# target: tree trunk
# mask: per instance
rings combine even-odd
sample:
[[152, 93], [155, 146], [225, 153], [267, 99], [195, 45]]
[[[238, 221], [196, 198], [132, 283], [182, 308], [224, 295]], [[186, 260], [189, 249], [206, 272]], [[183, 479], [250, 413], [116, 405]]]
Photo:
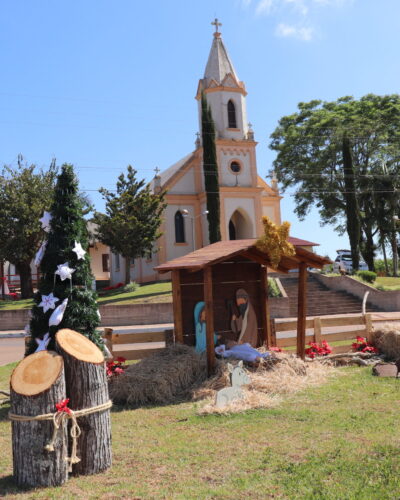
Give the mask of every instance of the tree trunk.
[[353, 268], [353, 272], [359, 269], [360, 241], [360, 229], [359, 208], [357, 199], [355, 186], [353, 161], [351, 153], [350, 140], [344, 135], [342, 146], [345, 195], [344, 193], [346, 213], [346, 224], [351, 250]]
[[131, 280], [130, 273], [130, 268], [131, 258], [129, 257], [125, 257], [125, 284], [129, 284]]
[[[77, 332], [67, 329], [60, 329], [56, 335], [57, 350], [62, 354], [64, 361], [67, 390], [67, 395], [70, 399], [69, 406], [72, 410], [88, 409], [109, 402], [108, 387], [104, 362], [104, 357], [100, 349], [88, 339]], [[77, 455], [81, 461], [73, 465], [73, 474], [94, 474], [105, 470], [111, 466], [112, 459], [111, 448], [111, 435], [110, 410], [106, 409], [78, 418], [78, 424], [81, 430], [77, 445]]]
[[384, 259], [384, 263], [385, 267], [386, 276], [389, 276], [389, 268], [387, 260], [386, 250], [385, 243], [385, 238], [381, 230], [381, 246]]
[[18, 262], [16, 265], [16, 270], [20, 277], [21, 294], [21, 298], [24, 299], [29, 298], [33, 296], [33, 290], [31, 270], [30, 265], [30, 261], [25, 262]]
[[[67, 466], [67, 422], [62, 423], [54, 442], [54, 451], [46, 451], [45, 447], [52, 438], [54, 427], [52, 420], [32, 421], [24, 421], [12, 420], [12, 439], [14, 479], [19, 486], [37, 487], [42, 486], [56, 486], [61, 485], [68, 479]], [[25, 358], [15, 369], [12, 375], [10, 384], [11, 414], [23, 416], [37, 416], [56, 412], [55, 404], [66, 398], [66, 390], [62, 357], [53, 352], [41, 351]]]

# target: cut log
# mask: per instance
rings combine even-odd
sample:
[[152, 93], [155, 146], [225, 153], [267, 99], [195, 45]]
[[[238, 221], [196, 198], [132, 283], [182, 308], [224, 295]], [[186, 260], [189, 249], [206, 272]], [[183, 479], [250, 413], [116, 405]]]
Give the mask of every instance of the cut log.
[[[73, 411], [88, 409], [107, 403], [109, 399], [108, 387], [103, 354], [97, 346], [84, 336], [77, 332], [67, 329], [60, 329], [56, 335], [56, 342], [57, 348], [64, 360], [65, 374], [69, 406]], [[106, 409], [78, 418], [78, 424], [81, 430], [77, 443], [77, 455], [81, 462], [73, 464], [72, 473], [88, 475], [103, 471], [110, 467], [112, 463], [110, 410]]]
[[35, 417], [41, 415], [52, 414], [56, 412], [55, 404], [66, 398], [66, 390], [62, 357], [53, 352], [41, 351], [28, 356], [22, 360], [12, 373], [10, 387], [12, 431], [13, 464], [14, 478], [19, 486], [37, 487], [42, 486], [55, 486], [63, 484], [68, 478], [67, 465], [67, 451], [68, 447], [66, 422], [62, 423], [56, 435], [54, 443], [54, 451], [46, 451], [46, 447], [53, 435], [54, 425], [52, 419], [42, 420], [16, 420], [12, 418]]

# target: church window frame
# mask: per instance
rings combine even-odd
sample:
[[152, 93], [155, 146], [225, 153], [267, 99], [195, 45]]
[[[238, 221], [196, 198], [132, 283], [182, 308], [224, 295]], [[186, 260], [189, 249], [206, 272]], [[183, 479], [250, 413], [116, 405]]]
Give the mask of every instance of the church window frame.
[[174, 218], [175, 241], [175, 244], [186, 244], [185, 223], [185, 221], [181, 210], [177, 210], [175, 213]]
[[235, 102], [231, 99], [230, 98], [227, 104], [227, 108], [228, 128], [231, 129], [237, 129], [237, 122], [236, 107]]
[[233, 159], [231, 159], [229, 163], [229, 170], [231, 174], [236, 175], [236, 176], [241, 174], [243, 169], [242, 163], [237, 159], [235, 158]]

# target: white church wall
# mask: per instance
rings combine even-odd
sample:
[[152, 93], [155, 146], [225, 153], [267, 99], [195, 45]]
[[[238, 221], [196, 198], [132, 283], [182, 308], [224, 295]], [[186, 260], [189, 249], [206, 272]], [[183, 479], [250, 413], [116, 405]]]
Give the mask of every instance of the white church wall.
[[[185, 204], [186, 205], [181, 204], [179, 205], [169, 204], [165, 210], [166, 229], [165, 233], [166, 251], [166, 256], [167, 260], [173, 259], [184, 255], [194, 250], [193, 249], [192, 225], [193, 221], [192, 218], [195, 216], [194, 207], [193, 205]], [[185, 243], [175, 243], [175, 222], [174, 220], [177, 210], [184, 210], [184, 209], [188, 211], [188, 217], [184, 217], [185, 237]]]
[[276, 222], [275, 210], [273, 206], [265, 206], [265, 204], [262, 208], [263, 217], [264, 216], [265, 216], [269, 217], [272, 221], [276, 223], [277, 221]]
[[[225, 91], [216, 91], [206, 93], [207, 100], [211, 108], [213, 119], [215, 123], [216, 129], [219, 132], [218, 137], [231, 139], [242, 140], [247, 134], [248, 129], [245, 96], [238, 92], [233, 92], [223, 90]], [[238, 130], [228, 129], [228, 119], [227, 106], [229, 100], [232, 100], [235, 105], [236, 117], [236, 122]], [[201, 130], [201, 100], [198, 101], [199, 117], [199, 130]]]
[[182, 176], [182, 178], [177, 181], [175, 185], [172, 186], [168, 191], [169, 194], [196, 194], [195, 185], [195, 181], [194, 170], [192, 167], [186, 174]]
[[[236, 151], [222, 148], [219, 152], [220, 182], [221, 186], [231, 186], [233, 187], [237, 185], [243, 187], [252, 187], [252, 178], [250, 164], [250, 153], [246, 151], [247, 152]], [[235, 161], [239, 163], [241, 167], [241, 172], [237, 175], [232, 172], [230, 166], [233, 161]]]
[[229, 235], [229, 222], [233, 214], [237, 210], [241, 213], [244, 218], [248, 220], [249, 224], [248, 229], [245, 235], [246, 238], [255, 238], [256, 236], [255, 232], [256, 224], [254, 202], [254, 198], [225, 198], [224, 202], [225, 212], [225, 218], [226, 234]]

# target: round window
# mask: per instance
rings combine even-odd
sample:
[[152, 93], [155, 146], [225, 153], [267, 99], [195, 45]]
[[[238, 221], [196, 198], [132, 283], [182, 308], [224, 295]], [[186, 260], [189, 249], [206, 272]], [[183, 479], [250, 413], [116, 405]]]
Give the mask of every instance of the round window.
[[235, 161], [233, 161], [230, 165], [230, 167], [231, 171], [235, 174], [239, 174], [241, 170], [241, 167], [239, 163]]

